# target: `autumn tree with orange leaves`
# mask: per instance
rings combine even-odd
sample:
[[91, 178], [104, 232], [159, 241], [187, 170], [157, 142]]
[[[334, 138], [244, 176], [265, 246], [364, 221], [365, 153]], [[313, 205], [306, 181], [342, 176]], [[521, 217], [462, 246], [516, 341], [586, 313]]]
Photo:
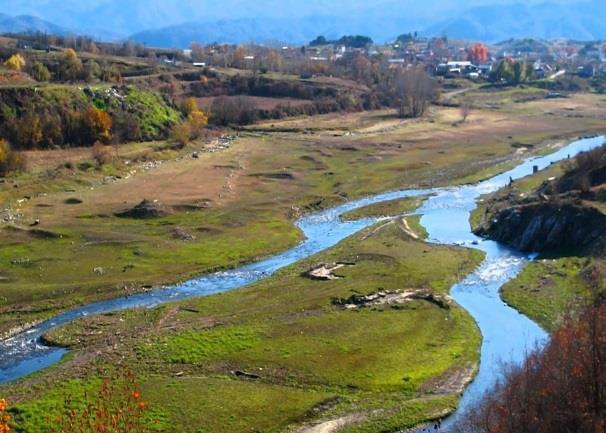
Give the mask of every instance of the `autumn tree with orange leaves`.
[[483, 44], [479, 43], [469, 48], [468, 55], [468, 59], [472, 62], [477, 64], [484, 63], [489, 59], [489, 52], [487, 46]]

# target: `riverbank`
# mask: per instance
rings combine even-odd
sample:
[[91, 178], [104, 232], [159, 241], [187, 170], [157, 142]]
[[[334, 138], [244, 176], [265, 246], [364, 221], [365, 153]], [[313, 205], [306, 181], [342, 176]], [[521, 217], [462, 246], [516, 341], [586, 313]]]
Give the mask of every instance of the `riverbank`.
[[[75, 350], [65, 362], [19, 383], [3, 387], [3, 393], [16, 402], [17, 420], [25, 431], [37, 431], [35, 426], [45, 423], [37, 414], [52, 413], [65, 397], [77, 391], [75, 398], [92, 385], [98, 368], [109, 365], [127, 364], [141, 380], [141, 391], [162, 420], [162, 425], [184, 432], [195, 431], [225, 432], [259, 430], [279, 432], [310, 419], [332, 418], [354, 412], [394, 419], [408, 419], [412, 425], [451, 411], [478, 361], [479, 333], [472, 319], [446, 297], [452, 283], [472, 271], [482, 261], [482, 254], [472, 250], [427, 244], [414, 239], [395, 221], [357, 233], [334, 248], [289, 267], [270, 278], [245, 289], [147, 310], [138, 310], [84, 319], [50, 333], [46, 338]], [[436, 304], [420, 297], [395, 296], [392, 303], [370, 300], [347, 306], [352, 296], [398, 293], [414, 290], [445, 301]], [[305, 273], [319, 263], [348, 263], [338, 271], [339, 278], [325, 281], [309, 278]], [[176, 395], [187, 395], [186, 403]]]
[[604, 219], [603, 178], [603, 149], [598, 149], [593, 152], [552, 165], [547, 169], [519, 180], [494, 194], [486, 197], [472, 219], [474, 231], [488, 237], [534, 250], [541, 254], [520, 275], [502, 288], [503, 299], [513, 307], [532, 318], [548, 330], [555, 329], [567, 316], [575, 314], [604, 291], [602, 280], [604, 261], [604, 239], [603, 224], [599, 223]]
[[[301, 234], [292, 223], [299, 215], [369, 194], [413, 186], [434, 186], [469, 182], [492, 175], [527, 154], [542, 151], [555, 137], [582, 134], [603, 128], [603, 116], [599, 95], [577, 95], [565, 101], [551, 100], [506, 104], [497, 110], [476, 110], [465, 123], [457, 122], [458, 110], [439, 106], [426, 120], [398, 121], [388, 111], [318, 116], [275, 123], [277, 133], [261, 132], [252, 127], [223, 151], [192, 156], [195, 147], [179, 151], [157, 145], [139, 145], [109, 166], [79, 170], [84, 160], [68, 166], [41, 166], [0, 186], [4, 206], [17, 218], [4, 224], [0, 254], [1, 278], [0, 333], [49, 317], [74, 306], [140, 292], [221, 269], [228, 269], [284, 250], [300, 242]], [[138, 205], [144, 198], [162, 204], [166, 214], [152, 219], [119, 218], [116, 214]], [[575, 119], [570, 118], [569, 106], [575, 106]], [[131, 167], [135, 160], [141, 169]], [[37, 224], [33, 232], [29, 224]]]
[[[500, 287], [519, 272], [527, 262], [524, 257], [512, 251], [508, 251], [493, 243], [478, 244], [479, 248], [487, 253], [487, 258], [479, 269], [453, 288], [452, 293], [456, 300], [470, 312], [480, 326], [483, 334], [487, 337], [482, 347], [482, 356], [486, 359], [501, 360], [514, 355], [513, 361], [517, 362], [525, 356], [529, 347], [533, 347], [544, 335], [536, 325], [510, 308], [504, 307], [502, 302], [496, 296]], [[102, 330], [112, 324], [93, 322], [93, 338], [100, 335], [104, 338], [102, 344], [112, 344], [112, 336], [119, 337], [108, 350], [118, 351], [119, 358], [110, 364], [115, 365], [124, 359], [123, 339], [130, 335], [137, 337], [136, 327], [124, 317], [129, 314], [145, 315], [140, 321], [142, 329], [159, 336], [163, 328], [170, 334], [176, 333], [177, 337], [176, 346], [171, 346], [170, 339], [155, 342], [151, 347], [152, 353], [160, 356], [150, 357], [164, 363], [206, 367], [208, 358], [216, 357], [223, 368], [233, 362], [235, 354], [251, 350], [257, 356], [246, 356], [245, 361], [264, 359], [269, 362], [275, 363], [287, 362], [288, 366], [301, 366], [297, 359], [291, 364], [290, 356], [285, 356], [286, 362], [271, 351], [268, 359], [258, 355], [256, 343], [263, 342], [265, 327], [257, 328], [237, 327], [232, 334], [223, 335], [222, 329], [214, 329], [223, 326], [222, 322], [207, 321], [209, 317], [205, 315], [195, 325], [197, 331], [188, 333], [185, 339], [178, 333], [181, 317], [175, 320], [175, 310], [165, 320], [161, 320], [162, 328], [150, 329], [148, 325], [155, 320], [154, 314], [163, 310], [159, 308], [152, 310], [133, 310], [119, 315], [118, 323], [124, 323], [124, 330], [109, 328], [109, 334], [104, 336]], [[409, 196], [432, 194], [419, 211], [423, 216], [421, 222], [425, 227], [432, 242], [449, 244], [462, 242], [469, 245], [476, 245], [478, 241], [468, 231], [469, 212], [475, 207], [475, 200], [483, 193], [493, 191], [506, 184], [509, 177], [518, 178], [531, 171], [533, 163], [545, 168], [552, 161], [564, 158], [563, 152], [576, 152], [596, 145], [597, 140], [583, 140], [572, 144], [553, 155], [523, 163], [510, 172], [503, 174], [476, 186], [468, 186], [430, 191], [412, 191], [381, 195], [319, 214], [301, 223], [308, 235], [313, 234], [311, 241], [325, 240], [326, 234], [333, 235], [330, 227], [338, 221], [339, 215], [357, 207]], [[430, 284], [432, 289], [385, 290], [385, 287], [380, 287], [377, 292], [366, 294], [355, 294], [348, 297], [332, 297], [331, 302], [332, 307], [345, 314], [369, 307], [374, 311], [380, 311], [380, 307], [397, 307], [396, 310], [412, 301], [424, 302], [443, 310], [452, 310], [452, 306], [444, 295], [440, 294], [437, 287]], [[182, 309], [186, 313], [210, 313], [228, 308], [229, 314], [224, 320], [240, 321], [240, 311], [246, 311], [246, 306], [269, 300], [275, 296], [250, 296], [242, 298], [237, 294], [247, 293], [267, 282], [276, 282], [280, 292], [291, 293], [284, 284], [287, 279], [279, 277], [292, 268], [287, 268], [276, 276], [245, 289], [218, 296], [188, 301], [188, 306]], [[498, 371], [495, 367], [499, 362], [482, 363], [477, 379], [465, 394], [462, 404], [463, 409], [494, 383]], [[364, 421], [371, 429], [378, 424], [391, 423], [395, 427], [408, 425], [404, 420], [414, 416], [415, 410], [408, 405], [403, 413], [369, 413], [367, 418], [360, 418], [361, 425], [353, 428], [364, 428]], [[414, 239], [406, 225], [395, 220], [370, 229], [361, 235], [358, 242], [365, 242], [382, 233], [388, 228], [404, 234], [407, 239]], [[347, 248], [348, 257], [340, 257], [332, 262], [340, 265], [331, 267], [340, 271], [356, 265], [356, 260], [372, 261], [372, 257], [378, 256], [382, 262], [385, 254], [375, 252], [351, 255], [351, 248]], [[74, 361], [71, 359], [39, 376], [32, 377], [19, 384], [12, 385], [7, 389], [14, 389], [26, 383], [28, 392], [36, 390], [36, 381], [40, 379], [50, 381], [55, 380], [59, 370]], [[467, 368], [458, 372], [445, 381], [446, 385], [438, 386], [438, 390], [450, 392], [459, 392], [460, 388], [453, 388], [453, 384], [465, 383], [473, 366], [468, 364]], [[324, 325], [317, 328], [312, 325], [311, 329], [321, 334], [328, 331], [331, 336], [323, 343], [333, 357], [338, 346], [332, 343], [349, 334], [339, 331], [336, 336], [332, 335], [333, 327]], [[309, 269], [316, 269], [315, 265], [307, 265], [308, 271], [298, 271], [296, 276], [314, 283], [335, 283], [348, 280], [347, 275], [340, 274], [324, 281], [310, 277]], [[240, 380], [260, 380], [263, 376], [252, 367], [245, 370], [230, 370]], [[377, 270], [380, 274], [372, 275], [372, 282], [383, 281], [382, 278], [399, 277], [397, 272], [381, 272], [382, 268], [373, 263], [371, 271], [365, 271], [365, 275]], [[69, 336], [76, 332], [76, 336], [81, 337], [77, 327], [66, 334], [68, 338], [49, 334], [48, 338], [60, 344], [76, 346], [77, 340], [69, 340]], [[381, 393], [381, 404], [384, 405], [392, 384], [386, 388], [372, 381], [366, 383], [373, 375], [365, 374], [362, 379], [365, 386], [379, 385]], [[296, 319], [302, 317], [313, 321], [318, 314], [307, 315], [308, 310], [304, 308], [295, 315], [289, 313], [283, 317], [291, 323], [297, 323]], [[271, 316], [271, 312], [283, 313], [284, 303], [267, 305], [263, 304], [263, 314], [259, 317]], [[135, 365], [149, 359], [144, 348], [135, 346]], [[388, 233], [387, 238], [375, 246], [382, 249], [394, 246], [395, 233]], [[335, 372], [322, 363], [323, 370], [319, 376], [325, 380], [329, 380]], [[425, 264], [421, 269], [433, 278], [437, 277], [436, 269], [444, 270], [442, 265], [434, 269]], [[239, 308], [232, 308], [234, 305], [223, 305], [224, 296], [236, 297]], [[356, 232], [355, 225], [348, 228], [351, 223], [338, 223], [339, 228]], [[415, 273], [409, 273], [415, 268], [404, 265], [408, 278], [416, 279]], [[371, 333], [373, 324], [381, 322], [373, 319], [362, 331]], [[310, 292], [311, 298], [296, 298], [305, 302], [317, 302], [318, 298]], [[83, 369], [78, 369], [76, 364], [71, 364], [70, 374], [82, 373]], [[381, 352], [381, 356], [387, 356], [390, 360], [399, 351], [394, 348], [395, 352]], [[190, 305], [193, 301], [197, 306], [211, 302], [207, 311]], [[88, 362], [93, 363], [104, 351], [97, 349], [94, 358], [89, 357]], [[175, 377], [180, 378], [187, 374], [187, 369], [174, 372]], [[430, 406], [434, 409], [449, 410], [434, 401]], [[318, 361], [313, 351], [303, 351], [302, 355], [311, 356], [313, 360]], [[420, 331], [407, 336], [407, 341], [416, 336], [423, 337], [424, 333]], [[357, 357], [348, 352], [343, 359], [356, 361]], [[361, 385], [348, 384], [347, 390], [359, 390]], [[312, 334], [313, 347], [322, 347], [322, 339], [314, 341]], [[295, 353], [300, 356], [301, 343], [293, 345]], [[439, 415], [435, 410], [430, 414], [424, 414], [427, 420]], [[389, 336], [390, 326], [381, 330], [380, 335]], [[290, 373], [287, 378], [296, 380], [307, 375], [294, 375]], [[301, 284], [294, 284], [295, 294], [300, 295]], [[369, 353], [375, 353], [377, 349], [360, 353], [365, 360]], [[425, 369], [432, 364], [422, 363], [414, 365]], [[304, 330], [300, 337], [309, 342], [309, 337]], [[321, 254], [324, 263], [331, 263], [330, 258]], [[411, 253], [396, 244], [398, 252]], [[436, 351], [442, 346], [448, 347], [448, 342], [434, 346]], [[414, 383], [412, 376], [405, 381], [404, 390], [409, 382]], [[284, 337], [293, 337], [298, 333], [290, 331]], [[169, 368], [164, 366], [161, 371], [172, 375]], [[309, 372], [308, 362], [303, 362], [304, 371]], [[444, 264], [434, 257], [431, 264]], [[412, 263], [418, 266], [423, 261], [417, 258]], [[84, 347], [80, 353], [92, 346], [86, 341]], [[400, 276], [397, 281], [398, 286], [406, 279]], [[339, 377], [340, 384], [347, 383], [347, 379]], [[85, 383], [79, 382], [79, 387], [88, 388]], [[288, 344], [281, 344], [279, 349], [288, 348]], [[438, 245], [426, 245], [430, 247], [449, 248]], [[280, 341], [280, 335], [272, 335], [272, 344], [276, 336]], [[189, 297], [196, 295], [193, 293], [184, 293]], [[283, 259], [290, 257], [289, 253], [285, 253]], [[126, 341], [125, 347], [134, 347]], [[157, 376], [158, 371], [147, 372]], [[452, 279], [452, 272], [448, 270], [448, 276]], [[188, 287], [182, 287], [178, 291], [185, 291]], [[340, 318], [334, 324], [343, 323]], [[211, 304], [219, 299], [220, 304]], [[48, 387], [50, 382], [46, 382], [43, 386]], [[113, 314], [102, 319], [117, 316]], [[171, 322], [173, 326], [163, 327]], [[354, 236], [344, 243], [354, 240]], [[65, 376], [60, 386], [65, 384]], [[321, 382], [312, 382], [318, 386]], [[354, 413], [359, 413], [358, 406]], [[308, 247], [302, 245], [303, 251]], [[323, 249], [319, 245], [317, 251]], [[180, 355], [179, 350], [185, 350]], [[449, 286], [442, 289], [447, 291]], [[93, 374], [99, 373], [95, 369]], [[297, 259], [290, 258], [291, 262]], [[389, 372], [387, 377], [392, 377]], [[461, 256], [457, 254], [453, 258]]]

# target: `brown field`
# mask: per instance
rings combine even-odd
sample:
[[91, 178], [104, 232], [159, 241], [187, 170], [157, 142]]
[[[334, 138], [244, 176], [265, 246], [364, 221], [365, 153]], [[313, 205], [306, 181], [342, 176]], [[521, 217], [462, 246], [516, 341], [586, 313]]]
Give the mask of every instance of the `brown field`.
[[[280, 105], [285, 106], [285, 105], [300, 106], [311, 104], [311, 101], [303, 99], [289, 98], [279, 98], [265, 97], [249, 96], [248, 98], [254, 102], [259, 109], [266, 110], [271, 110]], [[204, 97], [196, 99], [199, 105], [203, 110], [209, 110], [216, 97]], [[235, 96], [227, 98], [236, 98]]]

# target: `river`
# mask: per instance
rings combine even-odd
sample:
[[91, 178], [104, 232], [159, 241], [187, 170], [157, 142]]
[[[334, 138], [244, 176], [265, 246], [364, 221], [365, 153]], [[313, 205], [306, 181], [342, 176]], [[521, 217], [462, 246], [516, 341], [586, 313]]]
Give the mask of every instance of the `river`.
[[33, 328], [0, 343], [0, 384], [7, 383], [44, 369], [61, 360], [67, 349], [44, 346], [40, 337], [49, 330], [84, 316], [106, 313], [135, 308], [151, 308], [169, 302], [210, 295], [240, 288], [267, 277], [284, 267], [327, 249], [349, 236], [375, 223], [375, 219], [347, 222], [340, 220], [340, 215], [354, 209], [381, 202], [401, 198], [431, 195], [415, 213], [422, 215], [421, 222], [429, 234], [429, 242], [444, 244], [456, 244], [479, 249], [486, 253], [486, 259], [478, 269], [451, 289], [452, 298], [475, 318], [483, 336], [480, 371], [474, 381], [466, 390], [457, 413], [450, 418], [450, 423], [498, 380], [501, 362], [521, 362], [528, 350], [545, 343], [547, 335], [541, 328], [525, 316], [504, 304], [499, 295], [499, 288], [520, 273], [533, 256], [522, 254], [491, 241], [483, 241], [471, 232], [469, 217], [481, 195], [494, 192], [508, 184], [511, 179], [519, 179], [532, 173], [534, 165], [543, 170], [551, 164], [604, 144], [605, 136], [578, 140], [546, 156], [529, 158], [513, 169], [478, 184], [420, 190], [408, 190], [385, 193], [351, 202], [301, 218], [297, 224], [307, 238], [303, 243], [279, 255], [232, 270], [203, 276], [169, 288], [82, 306], [59, 315]]

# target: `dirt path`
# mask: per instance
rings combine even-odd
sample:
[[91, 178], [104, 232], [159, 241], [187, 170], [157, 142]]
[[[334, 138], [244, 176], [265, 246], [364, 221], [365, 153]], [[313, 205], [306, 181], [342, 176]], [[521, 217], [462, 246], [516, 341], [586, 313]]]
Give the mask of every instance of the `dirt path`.
[[295, 433], [336, 433], [345, 427], [354, 424], [359, 423], [367, 419], [367, 416], [360, 414], [355, 414], [347, 416], [327, 421], [322, 422], [318, 424], [308, 425], [302, 427], [295, 431]]

